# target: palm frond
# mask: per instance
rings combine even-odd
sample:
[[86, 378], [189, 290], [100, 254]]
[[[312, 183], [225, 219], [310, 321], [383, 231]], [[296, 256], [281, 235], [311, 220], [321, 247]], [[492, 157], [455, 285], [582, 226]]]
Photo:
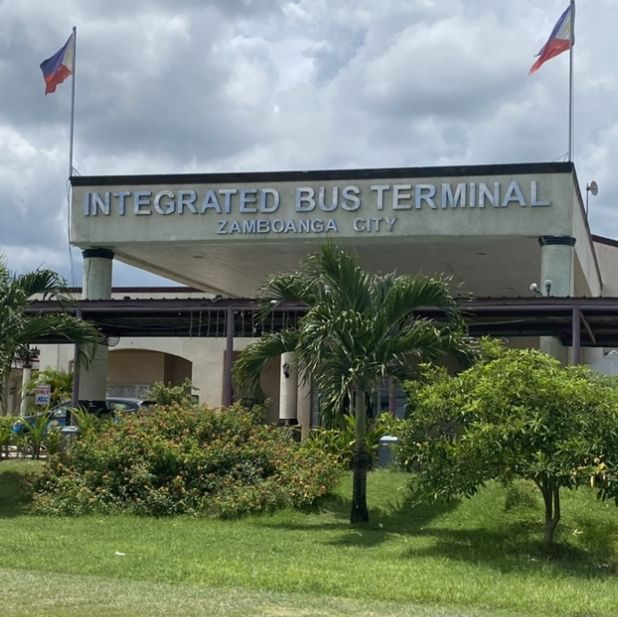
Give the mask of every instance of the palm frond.
[[275, 358], [288, 351], [294, 351], [297, 347], [298, 335], [296, 331], [289, 330], [264, 335], [252, 343], [241, 352], [240, 356], [233, 366], [233, 377], [236, 393], [242, 397], [254, 397], [261, 393], [260, 382], [260, 373], [270, 359]]
[[86, 365], [92, 356], [101, 337], [95, 327], [89, 322], [79, 319], [67, 314], [53, 314], [51, 315], [37, 315], [27, 317], [15, 333], [13, 338], [15, 345], [26, 345], [30, 342], [47, 338], [60, 338], [78, 346], [80, 358]]
[[26, 299], [30, 299], [35, 296], [39, 295], [44, 299], [68, 300], [66, 283], [62, 277], [52, 270], [44, 269], [37, 269], [37, 270], [23, 274], [13, 276], [13, 285], [24, 293]]
[[[327, 243], [315, 254], [307, 258], [300, 272], [272, 277], [262, 289], [268, 301], [266, 312], [286, 300], [302, 301], [308, 305], [308, 312], [298, 321], [294, 339], [291, 333], [268, 335], [245, 350], [235, 368], [237, 380], [252, 388], [259, 387], [259, 374], [267, 359], [286, 351], [296, 350], [302, 378], [311, 382], [319, 398], [321, 411], [333, 417], [349, 411], [350, 392], [364, 392], [367, 397], [385, 377], [390, 376], [402, 381], [414, 375], [420, 362], [443, 360], [447, 353], [463, 359], [472, 357], [469, 337], [446, 277], [409, 276], [392, 274], [378, 275], [364, 271], [355, 258], [334, 245]], [[417, 312], [420, 307], [437, 307], [444, 312], [436, 318], [419, 317]]]
[[261, 308], [258, 314], [259, 318], [263, 319], [269, 315], [271, 311], [278, 307], [284, 302], [297, 302], [309, 305], [313, 303], [314, 299], [311, 289], [311, 284], [298, 273], [293, 274], [282, 274], [273, 276], [261, 287], [259, 295], [263, 299]]

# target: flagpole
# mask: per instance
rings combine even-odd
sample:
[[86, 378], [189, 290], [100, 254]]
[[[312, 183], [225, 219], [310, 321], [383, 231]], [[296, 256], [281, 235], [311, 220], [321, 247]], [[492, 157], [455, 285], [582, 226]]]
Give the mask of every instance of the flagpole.
[[73, 155], [74, 133], [74, 121], [75, 99], [75, 85], [76, 75], [75, 71], [76, 65], [77, 40], [76, 33], [76, 28], [74, 25], [73, 30], [73, 47], [74, 45], [72, 64], [71, 70], [72, 74], [71, 102], [70, 121], [70, 136], [69, 159], [69, 172], [68, 176], [70, 179], [73, 174]]
[[569, 116], [568, 120], [569, 124], [568, 139], [568, 162], [572, 162], [573, 150], [573, 59], [574, 37], [575, 15], [575, 0], [570, 0], [571, 17], [570, 40], [571, 44], [569, 50]]
[[[71, 188], [70, 179], [73, 174], [74, 127], [75, 95], [76, 66], [77, 44], [76, 26], [73, 26], [73, 57], [71, 70], [72, 74], [70, 124], [70, 137], [69, 160], [67, 212], [68, 224], [69, 257], [71, 264], [72, 276], [73, 274], [73, 267], [70, 242], [71, 214]], [[71, 398], [73, 407], [77, 408], [79, 404], [80, 380], [80, 362], [79, 349], [78, 345], [74, 345], [73, 385]], [[69, 413], [68, 423], [72, 425], [73, 421]], [[77, 316], [81, 319], [81, 311], [77, 310]]]

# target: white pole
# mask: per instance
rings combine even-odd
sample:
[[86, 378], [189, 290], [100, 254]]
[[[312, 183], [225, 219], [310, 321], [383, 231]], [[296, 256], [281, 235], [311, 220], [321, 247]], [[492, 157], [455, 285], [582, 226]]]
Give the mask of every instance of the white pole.
[[75, 72], [76, 64], [76, 53], [77, 49], [76, 32], [76, 28], [74, 25], [73, 30], [73, 47], [74, 45], [72, 64], [71, 70], [72, 74], [71, 103], [70, 120], [70, 138], [69, 161], [69, 172], [68, 177], [70, 178], [73, 174], [73, 153], [74, 131], [74, 119], [75, 97], [75, 84], [76, 76]]
[[571, 21], [570, 36], [571, 43], [569, 51], [569, 116], [568, 120], [569, 124], [568, 139], [568, 161], [571, 162], [573, 154], [573, 57], [574, 37], [575, 15], [575, 0], [571, 0], [570, 5], [570, 19]]

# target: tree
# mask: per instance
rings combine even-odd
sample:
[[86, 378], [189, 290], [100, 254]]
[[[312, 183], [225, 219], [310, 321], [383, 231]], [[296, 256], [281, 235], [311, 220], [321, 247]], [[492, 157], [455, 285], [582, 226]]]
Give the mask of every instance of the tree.
[[[355, 418], [355, 453], [353, 459], [353, 493], [351, 523], [368, 521], [366, 498], [366, 475], [370, 458], [364, 447], [367, 415], [367, 402], [385, 377], [391, 377], [401, 382], [414, 376], [418, 362], [440, 360], [449, 352], [467, 358], [471, 351], [465, 328], [445, 279], [420, 276], [377, 275], [364, 271], [352, 256], [333, 245], [326, 244], [315, 254], [307, 258], [300, 272], [273, 276], [263, 287], [261, 295], [265, 300], [265, 314], [287, 301], [303, 302], [308, 309], [295, 328], [263, 336], [244, 350], [235, 365], [235, 382], [242, 395], [253, 396], [258, 389], [260, 372], [268, 360], [286, 351], [297, 352], [299, 374], [303, 380], [310, 382], [318, 394], [322, 412], [332, 419], [351, 410]], [[444, 322], [418, 316], [416, 310], [423, 306], [443, 308]]]
[[594, 377], [583, 367], [564, 367], [554, 358], [535, 350], [501, 350], [495, 344], [485, 348], [488, 353], [483, 361], [454, 377], [433, 369], [426, 372], [424, 384], [408, 384], [412, 411], [400, 438], [400, 455], [417, 470], [416, 486], [426, 494], [439, 498], [474, 495], [481, 485], [492, 478], [506, 484], [515, 478], [531, 479], [542, 494], [545, 510], [544, 547], [547, 552], [553, 547], [555, 531], [561, 517], [560, 488], [573, 489], [594, 480], [600, 498], [616, 497], [615, 468], [618, 451], [618, 390], [610, 383]]
[[25, 392], [31, 396], [39, 385], [46, 384], [50, 386], [51, 394], [50, 407], [59, 404], [66, 400], [71, 398], [72, 393], [73, 375], [63, 370], [49, 367], [39, 371], [25, 386]]
[[63, 280], [57, 273], [43, 268], [22, 275], [13, 274], [7, 269], [4, 258], [0, 254], [0, 402], [2, 402], [6, 383], [13, 361], [17, 355], [25, 356], [29, 344], [46, 337], [61, 338], [78, 345], [82, 357], [85, 361], [92, 356], [99, 336], [93, 325], [65, 313], [32, 315], [26, 314], [25, 310], [30, 300], [34, 297], [57, 300], [62, 303], [68, 303], [67, 289]]

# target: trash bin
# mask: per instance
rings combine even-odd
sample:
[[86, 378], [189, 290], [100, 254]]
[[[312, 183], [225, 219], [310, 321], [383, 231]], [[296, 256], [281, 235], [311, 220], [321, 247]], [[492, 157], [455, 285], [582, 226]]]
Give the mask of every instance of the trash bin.
[[65, 426], [60, 429], [60, 433], [61, 441], [60, 446], [62, 450], [67, 450], [70, 448], [71, 444], [79, 434], [79, 426], [70, 425], [69, 426]]
[[385, 435], [379, 439], [378, 458], [378, 463], [380, 467], [391, 467], [395, 461], [395, 456], [394, 449], [398, 442], [398, 437], [390, 435]]

